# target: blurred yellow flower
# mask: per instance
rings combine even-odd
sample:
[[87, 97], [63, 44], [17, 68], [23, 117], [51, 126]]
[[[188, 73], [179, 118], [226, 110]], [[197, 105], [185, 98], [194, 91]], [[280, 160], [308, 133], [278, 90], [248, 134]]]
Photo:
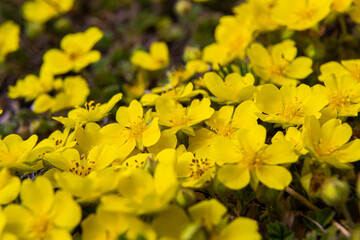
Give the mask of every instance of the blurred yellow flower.
[[120, 172], [119, 183], [117, 188], [118, 194], [112, 194], [101, 196], [101, 205], [98, 207], [102, 210], [110, 212], [115, 212], [130, 213], [138, 215], [157, 212], [165, 208], [174, 197], [178, 189], [178, 184], [175, 169], [173, 165], [165, 162], [159, 162], [156, 166], [154, 176], [145, 170], [140, 168], [127, 168]]
[[66, 35], [61, 41], [61, 49], [51, 49], [46, 52], [43, 57], [45, 67], [54, 74], [62, 74], [67, 72], [72, 71], [78, 72], [90, 64], [96, 62], [100, 59], [101, 55], [99, 51], [95, 50], [91, 50], [96, 43], [103, 37], [103, 33], [96, 27], [91, 27], [84, 32], [75, 33]]
[[82, 233], [82, 240], [101, 240], [118, 239], [122, 237], [126, 239], [139, 239], [154, 240], [158, 239], [156, 233], [152, 227], [135, 216], [131, 214], [126, 214], [119, 212], [110, 212], [101, 210], [97, 210], [96, 214], [91, 214], [81, 223]]
[[9, 203], [16, 199], [20, 191], [20, 188], [21, 182], [19, 178], [15, 176], [12, 176], [9, 170], [5, 167], [0, 170], [0, 205], [8, 204]]
[[52, 112], [57, 112], [64, 109], [73, 107], [81, 105], [85, 102], [90, 90], [87, 83], [85, 79], [80, 76], [67, 76], [61, 83], [61, 87], [55, 97], [53, 97], [46, 93], [44, 93], [37, 97], [33, 104], [32, 110], [36, 113], [41, 113], [45, 112], [49, 110]]
[[333, 0], [295, 0], [291, 1], [287, 0], [278, 0], [274, 7], [272, 11], [272, 19], [279, 24], [284, 25], [289, 29], [301, 31], [313, 27], [330, 13], [331, 7]]
[[245, 15], [247, 15], [251, 18], [254, 23], [255, 29], [261, 31], [272, 31], [279, 27], [278, 26], [278, 25], [271, 17], [272, 10], [276, 4], [277, 0], [249, 0], [245, 2], [244, 2], [233, 8], [233, 12], [237, 15], [241, 17]]
[[62, 239], [72, 239], [70, 233], [79, 223], [81, 219], [81, 208], [72, 198], [70, 194], [61, 190], [56, 192], [55, 194], [51, 183], [47, 178], [42, 176], [33, 181], [27, 179], [23, 181], [20, 194], [21, 201], [21, 205], [13, 204], [8, 205], [4, 210], [7, 219], [7, 223], [4, 230], [14, 234], [20, 239], [49, 239], [53, 240]]
[[167, 67], [169, 63], [169, 53], [168, 48], [165, 42], [153, 42], [151, 45], [148, 53], [142, 50], [136, 50], [133, 54], [130, 59], [131, 63], [147, 70], [154, 71]]
[[35, 135], [33, 135], [24, 141], [19, 135], [14, 134], [10, 134], [3, 139], [0, 139], [0, 167], [4, 167], [13, 168], [21, 170], [34, 170], [34, 168], [39, 168], [43, 165], [34, 165], [34, 162], [38, 157], [42, 150], [36, 151], [32, 151], [37, 141], [38, 137]]
[[19, 49], [20, 33], [20, 28], [17, 24], [12, 21], [6, 21], [0, 25], [0, 63], [4, 62], [6, 55]]
[[247, 54], [251, 62], [251, 66], [256, 74], [265, 82], [271, 82], [279, 86], [290, 84], [295, 85], [299, 82], [298, 79], [304, 79], [313, 72], [312, 68], [312, 60], [307, 57], [296, 57], [297, 53], [297, 49], [295, 46], [295, 42], [291, 40], [286, 40], [273, 46], [268, 50], [258, 43], [253, 43], [248, 49]]
[[44, 23], [52, 18], [67, 12], [70, 11], [73, 5], [74, 0], [29, 0], [24, 3], [22, 7], [23, 16], [28, 22]]
[[54, 79], [53, 75], [43, 67], [42, 67], [40, 71], [40, 75], [39, 77], [33, 74], [26, 75], [24, 79], [18, 79], [15, 86], [9, 86], [8, 92], [8, 96], [13, 99], [18, 98], [25, 98], [27, 102], [36, 98], [42, 94], [50, 91], [54, 88], [59, 88], [61, 84], [61, 79]]

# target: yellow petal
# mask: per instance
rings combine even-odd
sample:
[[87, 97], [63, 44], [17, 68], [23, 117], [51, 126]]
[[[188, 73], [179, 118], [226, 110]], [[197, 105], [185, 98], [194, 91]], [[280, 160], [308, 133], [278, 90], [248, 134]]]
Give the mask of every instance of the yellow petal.
[[36, 113], [42, 113], [47, 111], [53, 107], [55, 103], [55, 101], [52, 97], [45, 93], [37, 97], [32, 108], [32, 110]]
[[266, 135], [266, 128], [261, 125], [256, 125], [258, 126], [255, 126], [251, 129], [240, 129], [237, 134], [238, 134], [238, 139], [241, 146], [245, 151], [250, 152], [258, 152], [262, 147], [265, 143]]
[[221, 167], [218, 171], [218, 177], [219, 181], [227, 187], [235, 190], [243, 188], [247, 186], [250, 181], [250, 175], [249, 170], [240, 164], [235, 164], [237, 165], [225, 165]]
[[215, 199], [210, 199], [212, 200], [206, 200], [196, 204], [192, 206], [188, 209], [190, 215], [194, 221], [200, 224], [205, 226], [209, 231], [219, 224], [223, 216], [227, 211], [226, 207], [222, 205], [219, 201]]
[[60, 74], [65, 73], [69, 71], [73, 68], [73, 63], [70, 59], [69, 56], [60, 50], [56, 49], [50, 49], [43, 55], [44, 63], [45, 67], [54, 74]]
[[20, 191], [20, 187], [21, 183], [19, 178], [11, 175], [8, 169], [7, 168], [3, 168], [0, 172], [0, 205], [2, 205], [7, 204], [14, 200], [18, 195]]
[[347, 163], [356, 161], [360, 160], [360, 139], [356, 139], [352, 141], [348, 143], [347, 143], [337, 150], [336, 150], [334, 154], [340, 163]]
[[174, 206], [170, 206], [169, 208], [162, 212], [152, 221], [152, 225], [153, 227], [159, 235], [159, 237], [179, 239], [181, 232], [190, 221], [188, 216], [186, 214], [183, 209], [175, 205]]
[[52, 218], [53, 222], [57, 227], [67, 229], [65, 230], [71, 231], [79, 224], [81, 219], [81, 215], [82, 215], [80, 206], [76, 203], [68, 192], [61, 190], [60, 190], [55, 193], [53, 208], [49, 214]]
[[258, 229], [257, 223], [255, 220], [248, 218], [243, 217], [239, 217], [234, 220], [223, 229], [220, 234], [219, 239], [224, 240], [235, 240], [239, 239], [254, 240], [258, 240], [263, 239], [258, 231]]
[[262, 165], [264, 166], [257, 167], [256, 170], [256, 175], [260, 182], [261, 182], [268, 187], [271, 188], [278, 190], [282, 190], [291, 183], [292, 179], [291, 173], [285, 168], [280, 166], [270, 166]]
[[238, 147], [229, 139], [224, 137], [218, 137], [213, 140], [213, 141], [210, 146], [210, 154], [212, 158], [217, 164], [221, 166], [225, 163], [235, 163], [241, 161], [243, 155], [240, 151]]
[[20, 195], [23, 205], [30, 209], [32, 212], [40, 214], [47, 214], [52, 207], [54, 200], [54, 193], [52, 185], [50, 181], [45, 177], [39, 177], [35, 178], [35, 182], [28, 179], [24, 180], [22, 184], [21, 189]]
[[142, 135], [142, 140], [145, 147], [151, 146], [155, 144], [159, 139], [161, 134], [158, 124], [158, 119], [157, 117], [153, 119], [151, 123], [144, 131]]

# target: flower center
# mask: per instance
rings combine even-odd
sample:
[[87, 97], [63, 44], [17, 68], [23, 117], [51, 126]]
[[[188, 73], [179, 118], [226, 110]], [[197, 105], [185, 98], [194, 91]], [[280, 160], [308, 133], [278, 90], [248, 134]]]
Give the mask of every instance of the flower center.
[[200, 179], [210, 168], [210, 163], [209, 159], [205, 158], [202, 158], [198, 159], [192, 159], [192, 161], [189, 165], [189, 167], [190, 177], [196, 180]]
[[214, 131], [217, 135], [222, 136], [229, 138], [231, 137], [236, 130], [233, 126], [232, 128], [231, 122], [226, 125], [224, 124], [217, 124], [218, 121], [215, 118], [214, 123], [215, 126], [210, 126], [210, 130]]
[[314, 143], [315, 148], [314, 146], [316, 152], [321, 156], [328, 156], [332, 154], [336, 149], [340, 147], [341, 146], [335, 145], [337, 146], [330, 146], [327, 141], [324, 140], [326, 139], [320, 138], [319, 141]]
[[310, 20], [314, 17], [315, 13], [315, 11], [314, 7], [307, 6], [307, 7], [300, 9], [297, 11], [297, 15], [298, 15], [300, 19], [305, 20]]
[[303, 115], [303, 106], [301, 100], [300, 102], [296, 96], [293, 100], [294, 101], [289, 101], [289, 99], [285, 100], [283, 103], [282, 108], [279, 115], [286, 121], [291, 120], [300, 115], [300, 116]]
[[92, 111], [101, 105], [99, 104], [101, 103], [94, 104], [96, 103], [92, 100], [93, 101], [87, 102], [85, 103], [84, 106], [86, 110], [90, 112], [91, 111]]
[[173, 109], [170, 109], [170, 110], [172, 114], [172, 119], [173, 125], [174, 127], [178, 126], [185, 125], [187, 121], [186, 110], [186, 108], [180, 106]]
[[81, 176], [87, 176], [91, 171], [91, 170], [95, 168], [93, 167], [95, 163], [94, 161], [88, 161], [85, 156], [86, 155], [82, 154], [79, 160], [74, 159], [70, 161], [72, 166], [69, 169], [69, 171]]
[[260, 152], [249, 152], [245, 154], [242, 161], [244, 162], [245, 166], [246, 166], [250, 169], [248, 170], [252, 170], [259, 166], [263, 164], [263, 156], [262, 156], [264, 151], [262, 150], [258, 151]]
[[342, 90], [334, 91], [333, 91], [328, 94], [329, 104], [333, 109], [339, 109], [351, 103], [350, 96], [349, 96], [352, 89], [348, 90], [344, 90], [344, 92], [340, 91]]
[[273, 65], [272, 66], [270, 70], [271, 75], [277, 77], [286, 75], [285, 74], [285, 67], [286, 69], [285, 65], [281, 65], [279, 64], [275, 65], [275, 64]]
[[132, 122], [131, 121], [128, 128], [130, 131], [130, 135], [135, 138], [137, 138], [141, 136], [146, 126], [146, 125], [143, 118], [139, 116], [138, 116], [136, 120]]
[[42, 239], [46, 234], [52, 227], [52, 223], [51, 222], [48, 218], [47, 216], [38, 216], [31, 226], [31, 232], [35, 234], [36, 237], [34, 238], [38, 239]]

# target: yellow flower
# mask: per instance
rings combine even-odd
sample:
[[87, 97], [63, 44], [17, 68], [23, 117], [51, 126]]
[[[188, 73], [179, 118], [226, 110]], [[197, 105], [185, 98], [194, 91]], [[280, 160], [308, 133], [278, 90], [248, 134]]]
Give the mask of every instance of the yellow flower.
[[157, 233], [159, 239], [185, 239], [180, 237], [182, 233], [186, 228], [190, 222], [190, 219], [182, 208], [176, 205], [171, 205], [165, 210], [158, 214], [152, 222], [152, 227]]
[[57, 191], [54, 195], [54, 191], [50, 181], [45, 177], [39, 177], [34, 181], [27, 179], [23, 181], [20, 194], [21, 201], [21, 205], [13, 204], [8, 205], [4, 210], [7, 219], [7, 223], [4, 230], [10, 232], [22, 239], [60, 239], [71, 239], [71, 232], [81, 220], [81, 208], [72, 198], [70, 194], [64, 191]]
[[205, 200], [198, 203], [192, 206], [188, 209], [190, 215], [194, 222], [203, 225], [207, 229], [210, 231], [220, 224], [220, 222], [224, 216], [227, 212], [227, 208], [223, 205], [216, 199], [211, 199], [209, 200]]
[[322, 81], [329, 78], [340, 78], [346, 75], [350, 76], [360, 82], [360, 60], [358, 59], [354, 59], [352, 60], [343, 60], [342, 59], [341, 64], [335, 61], [332, 61], [321, 65], [320, 67], [321, 75], [319, 76], [319, 80]]
[[69, 127], [73, 128], [77, 124], [83, 125], [89, 122], [95, 122], [99, 121], [105, 117], [114, 106], [116, 103], [120, 101], [122, 97], [121, 93], [115, 95], [110, 99], [108, 103], [103, 104], [97, 103], [99, 104], [94, 104], [94, 100], [87, 103], [85, 103], [84, 108], [82, 107], [77, 107], [74, 109], [68, 112], [68, 117], [53, 117], [53, 119], [60, 122], [67, 127]]
[[180, 182], [183, 187], [188, 187], [197, 188], [202, 187], [209, 182], [214, 177], [215, 173], [215, 162], [212, 160], [211, 155], [208, 154], [208, 149], [204, 148], [194, 154], [191, 152], [186, 151], [185, 145], [180, 145], [177, 150], [173, 149], [165, 149], [158, 153], [155, 160], [159, 162], [163, 162], [172, 164], [176, 169], [177, 176]]
[[349, 8], [353, 2], [353, 0], [333, 0], [333, 2], [331, 10], [336, 11], [341, 13], [344, 12], [349, 9]]
[[23, 16], [27, 21], [39, 23], [44, 23], [52, 18], [64, 13], [70, 11], [73, 5], [73, 0], [29, 0], [23, 4], [22, 9], [23, 12]]
[[220, 18], [220, 21], [215, 30], [215, 37], [216, 43], [222, 46], [226, 49], [227, 57], [228, 62], [236, 58], [244, 58], [245, 54], [245, 50], [248, 45], [252, 41], [255, 28], [254, 22], [252, 22], [250, 17], [247, 15], [243, 16], [224, 16]]
[[54, 178], [57, 184], [60, 188], [65, 190], [71, 194], [76, 197], [78, 202], [93, 202], [97, 200], [102, 194], [108, 193], [115, 190], [118, 183], [118, 173], [112, 168], [106, 168], [99, 170], [90, 172], [90, 174], [83, 177], [73, 173], [73, 172], [59, 172], [54, 173]]
[[63, 132], [57, 130], [50, 134], [50, 136], [38, 143], [34, 149], [34, 150], [41, 149], [43, 150], [43, 153], [39, 157], [43, 157], [45, 153], [56, 152], [60, 152], [67, 148], [71, 148], [75, 146], [76, 142], [74, 139], [74, 135], [72, 132], [70, 135], [70, 128], [68, 127], [66, 128], [65, 128]]
[[281, 166], [277, 166], [277, 164], [291, 163], [297, 161], [298, 156], [294, 153], [292, 144], [286, 141], [276, 142], [270, 145], [265, 144], [266, 130], [263, 126], [259, 125], [251, 129], [238, 130], [238, 144], [234, 144], [231, 140], [223, 137], [219, 137], [212, 142], [211, 147], [211, 155], [218, 165], [223, 165], [218, 171], [218, 180], [230, 189], [241, 189], [248, 185], [250, 178], [253, 183], [259, 181], [270, 188], [281, 190], [290, 184], [292, 177], [290, 172], [285, 168]]
[[227, 211], [226, 207], [222, 205], [219, 201], [215, 199], [205, 200], [190, 207], [188, 211], [193, 220], [198, 224], [204, 225], [211, 235], [210, 239], [219, 240], [234, 240], [238, 239], [255, 240], [260, 240], [261, 238], [256, 221], [248, 218], [243, 217], [239, 217], [235, 219], [224, 227], [220, 225], [224, 222], [224, 216]]
[[35, 160], [38, 158], [38, 154], [42, 151], [40, 148], [40, 152], [36, 151], [32, 151], [37, 141], [38, 137], [35, 135], [33, 135], [24, 141], [20, 136], [15, 134], [7, 135], [4, 139], [0, 139], [0, 167], [5, 167], [18, 169], [23, 170], [34, 170], [34, 168], [42, 167], [37, 164], [33, 165]]
[[259, 110], [263, 112], [259, 117], [264, 121], [275, 123], [279, 123], [286, 127], [290, 125], [299, 125], [303, 123], [305, 115], [314, 115], [319, 119], [321, 115], [320, 111], [328, 104], [327, 95], [319, 93], [317, 94], [308, 86], [302, 83], [300, 86], [296, 87], [292, 85], [288, 85], [284, 86], [279, 89], [275, 86], [271, 84], [267, 84], [262, 86], [259, 92], [255, 93], [255, 103]]
[[305, 155], [308, 151], [305, 147], [303, 140], [303, 134], [302, 130], [298, 130], [298, 128], [294, 127], [290, 127], [286, 129], [286, 133], [284, 136], [283, 132], [279, 131], [275, 134], [271, 141], [273, 143], [286, 140], [292, 144], [295, 151], [299, 156], [301, 155]]
[[62, 83], [61, 91], [57, 93], [55, 97], [53, 97], [46, 93], [44, 93], [37, 97], [33, 104], [32, 109], [35, 113], [41, 113], [45, 112], [49, 110], [52, 112], [57, 112], [64, 109], [76, 106], [81, 105], [85, 102], [90, 90], [87, 83], [85, 79], [80, 76], [68, 76]]
[[272, 31], [278, 28], [278, 24], [271, 19], [271, 13], [273, 8], [276, 4], [276, 0], [249, 0], [246, 2], [244, 2], [237, 6], [233, 8], [233, 12], [237, 15], [241, 17], [245, 15], [249, 15], [249, 16], [255, 24], [254, 23], [256, 30], [263, 31]]
[[149, 152], [155, 155], [156, 155], [164, 149], [171, 148], [171, 149], [175, 149], [177, 144], [177, 139], [176, 135], [170, 132], [166, 131], [162, 131], [161, 134], [161, 135], [157, 143], [147, 148]]
[[2, 207], [0, 205], [0, 239], [5, 240], [18, 240], [17, 236], [11, 233], [4, 231], [5, 225], [6, 227], [7, 219], [7, 218], [4, 212], [3, 211]]
[[18, 79], [15, 86], [9, 86], [8, 96], [13, 99], [23, 97], [21, 98], [26, 98], [26, 102], [32, 100], [36, 98], [42, 94], [51, 91], [57, 85], [59, 85], [59, 79], [54, 80], [53, 74], [49, 73], [43, 66], [40, 71], [40, 75], [39, 77], [35, 75], [31, 74], [27, 75], [24, 79]]
[[350, 12], [350, 16], [351, 18], [354, 22], [359, 24], [360, 22], [360, 0], [353, 0], [353, 1], [355, 4], [355, 8]]
[[221, 45], [218, 43], [213, 43], [208, 45], [203, 49], [202, 60], [204, 61], [212, 64], [212, 69], [217, 69], [219, 68], [219, 64], [223, 66], [231, 62], [233, 53], [231, 52], [231, 48], [230, 48], [225, 45]]
[[[154, 92], [152, 93], [148, 93], [143, 95], [140, 100], [143, 106], [151, 106], [155, 105], [157, 100], [159, 97], [164, 95], [169, 97], [180, 102], [190, 101], [191, 98], [200, 94], [205, 95], [207, 95], [207, 92], [203, 90], [194, 90], [193, 84], [191, 82], [186, 85], [177, 86], [172, 87], [171, 85], [163, 87], [162, 88], [161, 90], [157, 88], [152, 90]], [[161, 92], [161, 95], [157, 94]]]
[[154, 145], [160, 138], [160, 130], [158, 124], [158, 118], [156, 117], [152, 119], [150, 116], [151, 112], [146, 113], [144, 118], [143, 108], [139, 102], [134, 99], [127, 108], [123, 106], [118, 109], [116, 116], [117, 123], [109, 124], [102, 128], [101, 133], [104, 137], [104, 142], [111, 144], [117, 144], [121, 150], [120, 151], [122, 156], [126, 157], [136, 147], [141, 150], [142, 150], [146, 147]]
[[195, 136], [189, 136], [189, 145], [188, 150], [195, 152], [200, 149], [210, 144], [213, 139], [217, 136], [223, 136], [233, 140], [237, 139], [237, 130], [242, 129], [249, 129], [259, 124], [257, 122], [259, 111], [252, 100], [247, 100], [238, 105], [234, 111], [234, 106], [223, 106], [217, 111], [213, 114], [211, 118], [205, 121], [206, 125], [210, 128], [201, 128], [195, 131]]
[[278, 0], [272, 11], [272, 19], [279, 24], [284, 25], [289, 29], [301, 31], [310, 28], [314, 26], [323, 19], [330, 13], [331, 7], [333, 0], [296, 0], [292, 1], [284, 0]]
[[354, 78], [348, 75], [344, 75], [339, 77], [327, 75], [324, 81], [325, 86], [321, 85], [316, 85], [313, 87], [314, 91], [327, 96], [329, 104], [321, 111], [323, 115], [322, 114], [321, 120], [325, 121], [338, 116], [357, 116], [360, 109], [360, 82]]
[[133, 54], [130, 59], [131, 63], [147, 70], [154, 71], [167, 67], [169, 63], [169, 53], [168, 48], [165, 42], [153, 42], [151, 45], [148, 53], [142, 50], [136, 50]]
[[[156, 212], [164, 209], [167, 205], [174, 197], [178, 189], [178, 185], [174, 166], [166, 162], [159, 162], [156, 166], [154, 176], [145, 170], [140, 168], [125, 168], [120, 174], [118, 187], [117, 188], [119, 195], [111, 194], [101, 197], [101, 202], [99, 209], [110, 212], [115, 212], [130, 213], [139, 215]], [[169, 161], [174, 162], [174, 159]]]
[[5, 167], [0, 170], [0, 205], [8, 204], [9, 203], [16, 199], [20, 191], [20, 188], [21, 182], [19, 178], [11, 175], [9, 170]]
[[158, 239], [155, 232], [152, 227], [147, 224], [139, 219], [135, 216], [118, 212], [110, 212], [99, 210], [97, 210], [96, 214], [91, 214], [81, 223], [82, 233], [82, 240], [101, 240], [118, 239], [122, 237], [126, 239], [142, 239], [153, 240]]
[[92, 27], [83, 32], [75, 33], [66, 35], [61, 41], [61, 50], [57, 49], [51, 49], [46, 52], [43, 57], [45, 67], [50, 70], [54, 74], [61, 74], [66, 73], [73, 70], [73, 71], [78, 72], [85, 67], [90, 64], [96, 62], [100, 59], [101, 55], [99, 51], [95, 50], [91, 50], [96, 43], [103, 37], [103, 33], [96, 27]]
[[[224, 240], [232, 240], [241, 239], [254, 240], [258, 240], [263, 239], [258, 231], [258, 226], [256, 221], [252, 219], [243, 217], [238, 217], [231, 222], [216, 235], [213, 239]], [[241, 229], [241, 231], [238, 230]]]
[[207, 88], [208, 88], [210, 92], [214, 94], [218, 98], [214, 98], [215, 101], [230, 103], [238, 103], [252, 98], [253, 94], [256, 90], [256, 87], [253, 85], [255, 80], [253, 75], [250, 73], [248, 73], [244, 76], [242, 76], [238, 73], [232, 73], [227, 75], [223, 81], [219, 75], [214, 72], [209, 72], [205, 74], [203, 79]]
[[309, 116], [305, 118], [304, 127], [304, 144], [311, 154], [319, 161], [328, 163], [338, 168], [350, 168], [348, 163], [360, 160], [360, 138], [349, 142], [352, 135], [352, 128], [347, 123], [343, 123], [338, 119], [332, 119], [326, 122], [321, 126], [319, 121], [313, 116]]
[[0, 63], [4, 62], [6, 55], [19, 49], [20, 33], [20, 27], [12, 21], [6, 21], [0, 25]]
[[175, 134], [177, 131], [181, 130], [186, 133], [190, 135], [194, 135], [194, 131], [192, 126], [201, 122], [211, 117], [214, 112], [214, 109], [210, 107], [211, 102], [208, 98], [204, 98], [200, 101], [197, 99], [192, 101], [190, 105], [186, 108], [172, 99], [166, 96], [161, 96], [157, 101], [155, 106], [157, 115], [159, 118], [159, 124], [172, 128], [168, 130]]
[[44, 159], [54, 166], [62, 170], [69, 171], [84, 177], [93, 171], [103, 169], [109, 165], [114, 161], [117, 156], [118, 152], [117, 147], [113, 145], [101, 144], [92, 147], [88, 154], [80, 154], [78, 150], [70, 148], [65, 150], [61, 152], [56, 152], [48, 153], [44, 155]]
[[261, 44], [257, 43], [253, 43], [248, 49], [247, 54], [250, 60], [252, 67], [254, 71], [263, 81], [267, 82], [271, 82], [277, 85], [285, 85], [290, 84], [295, 85], [298, 83], [298, 79], [303, 79], [312, 73], [312, 59], [305, 57], [296, 57], [297, 53], [297, 49], [295, 46], [295, 42], [291, 40], [286, 40], [273, 46], [267, 51]]

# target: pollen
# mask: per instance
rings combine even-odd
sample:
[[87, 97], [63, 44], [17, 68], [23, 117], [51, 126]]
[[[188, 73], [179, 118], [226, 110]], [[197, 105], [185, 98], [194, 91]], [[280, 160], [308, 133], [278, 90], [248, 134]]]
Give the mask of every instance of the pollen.
[[344, 90], [344, 92], [340, 91], [342, 90], [337, 91], [333, 91], [328, 94], [329, 102], [329, 104], [332, 108], [337, 109], [338, 109], [350, 104], [351, 102], [350, 97], [351, 89], [349, 90]]
[[86, 177], [89, 173], [90, 175], [91, 170], [94, 169], [95, 162], [94, 161], [90, 161], [87, 159], [86, 159], [85, 155], [80, 156], [80, 160], [76, 160], [74, 159], [70, 161], [71, 165], [71, 167], [69, 167], [69, 171], [74, 173], [80, 176]]
[[192, 159], [192, 161], [189, 165], [189, 167], [190, 177], [197, 181], [199, 179], [210, 169], [211, 165], [209, 159], [205, 158], [202, 158], [198, 159]]

